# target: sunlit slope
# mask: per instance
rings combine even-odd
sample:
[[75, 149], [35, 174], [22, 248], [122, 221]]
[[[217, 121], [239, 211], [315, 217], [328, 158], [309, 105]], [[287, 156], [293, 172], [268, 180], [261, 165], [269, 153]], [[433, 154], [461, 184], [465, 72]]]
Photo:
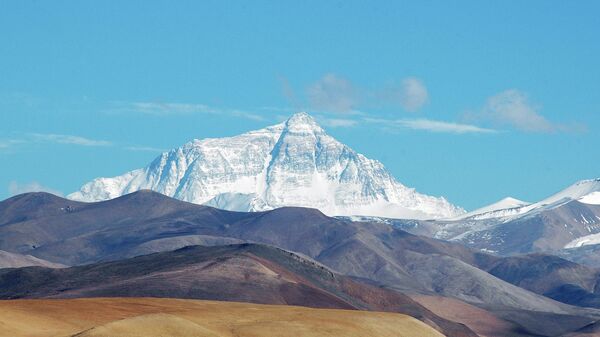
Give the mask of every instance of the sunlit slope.
[[107, 337], [168, 336], [232, 337], [277, 336], [332, 336], [356, 337], [376, 336], [413, 337], [444, 336], [416, 319], [400, 314], [345, 310], [313, 309], [301, 307], [190, 300], [145, 298], [94, 298], [89, 299], [55, 300], [13, 300], [0, 302], [0, 336], [20, 337], [65, 336]]

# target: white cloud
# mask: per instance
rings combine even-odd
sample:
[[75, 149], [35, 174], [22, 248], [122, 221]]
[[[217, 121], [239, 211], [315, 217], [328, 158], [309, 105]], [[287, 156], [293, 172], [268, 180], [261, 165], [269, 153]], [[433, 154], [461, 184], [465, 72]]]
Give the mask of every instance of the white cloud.
[[333, 128], [346, 127], [352, 127], [357, 125], [358, 121], [352, 119], [336, 118], [329, 118], [321, 116], [317, 117], [319, 123], [324, 126]]
[[327, 74], [307, 88], [307, 94], [309, 102], [313, 108], [329, 112], [340, 113], [345, 113], [352, 112], [359, 102], [359, 95], [357, 90], [350, 81], [334, 74]]
[[0, 149], [2, 149], [9, 148], [12, 144], [12, 142], [3, 140], [1, 141], [0, 142]]
[[413, 120], [399, 120], [395, 121], [395, 124], [403, 127], [418, 130], [424, 130], [432, 132], [464, 134], [467, 133], [494, 133], [498, 131], [479, 127], [474, 125], [457, 123], [424, 119], [415, 119]]
[[265, 119], [261, 115], [238, 109], [217, 108], [202, 104], [188, 103], [172, 103], [150, 102], [116, 102], [117, 108], [109, 110], [111, 112], [133, 112], [156, 116], [183, 115], [199, 114], [222, 115], [253, 120], [261, 121]]
[[400, 87], [389, 89], [384, 92], [384, 97], [393, 102], [397, 102], [406, 110], [410, 112], [415, 112], [428, 102], [429, 98], [428, 90], [424, 84], [420, 79], [413, 77], [403, 79]]
[[62, 144], [68, 144], [84, 146], [109, 146], [113, 144], [109, 141], [101, 140], [96, 140], [78, 136], [71, 135], [57, 134], [30, 133], [29, 135], [33, 138], [34, 141], [41, 142], [50, 142]]
[[7, 149], [12, 147], [17, 144], [24, 143], [24, 140], [20, 139], [9, 139], [7, 140], [0, 140], [0, 149]]
[[200, 104], [176, 103], [145, 102], [133, 102], [131, 103], [125, 103], [122, 108], [145, 114], [160, 116], [168, 115], [187, 114], [197, 113], [218, 114], [218, 111], [211, 108], [206, 105]]
[[159, 152], [161, 153], [167, 151], [167, 150], [160, 148], [145, 146], [128, 146], [123, 149], [131, 151], [148, 152]]
[[235, 110], [228, 110], [228, 113], [233, 116], [257, 121], [263, 121], [266, 119], [260, 115], [241, 110], [237, 110], [233, 109]]
[[23, 184], [20, 184], [15, 181], [10, 181], [8, 188], [9, 195], [13, 196], [19, 194], [31, 192], [46, 192], [61, 196], [64, 194], [57, 190], [44, 186], [39, 183], [35, 181]]
[[451, 133], [456, 134], [479, 133], [497, 133], [496, 130], [484, 128], [469, 124], [465, 124], [425, 119], [400, 119], [396, 120], [374, 119], [370, 118], [364, 120], [368, 122], [380, 124], [385, 128], [400, 128], [426, 131], [438, 133]]
[[526, 94], [515, 89], [510, 89], [497, 94], [488, 99], [483, 110], [482, 116], [495, 122], [500, 124], [509, 125], [523, 131], [538, 132], [549, 132], [557, 130], [557, 126], [548, 121], [546, 118], [539, 114], [539, 107], [533, 105], [529, 100]]
[[325, 75], [307, 88], [307, 97], [312, 110], [322, 111], [332, 113], [357, 114], [359, 107], [366, 108], [374, 106], [386, 105], [399, 106], [408, 111], [415, 112], [428, 102], [429, 98], [428, 90], [422, 80], [415, 77], [410, 77], [403, 79], [399, 85], [391, 86], [384, 88], [377, 88], [367, 89], [356, 87], [350, 80], [330, 73]]

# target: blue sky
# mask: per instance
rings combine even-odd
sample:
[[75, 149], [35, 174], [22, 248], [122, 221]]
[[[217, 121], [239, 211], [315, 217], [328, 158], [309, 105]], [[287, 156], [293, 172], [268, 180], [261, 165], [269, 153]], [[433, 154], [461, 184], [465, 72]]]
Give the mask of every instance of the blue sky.
[[192, 1], [2, 1], [0, 9], [0, 199], [25, 190], [42, 189], [68, 194], [95, 177], [117, 175], [145, 165], [161, 152], [196, 138], [228, 136], [272, 124], [299, 109], [315, 115], [330, 134], [367, 156], [382, 161], [398, 180], [425, 193], [444, 196], [469, 210], [509, 195], [534, 202], [576, 181], [600, 176], [600, 42], [599, 1], [410, 1], [369, 2], [339, 1], [258, 1], [254, 2]]

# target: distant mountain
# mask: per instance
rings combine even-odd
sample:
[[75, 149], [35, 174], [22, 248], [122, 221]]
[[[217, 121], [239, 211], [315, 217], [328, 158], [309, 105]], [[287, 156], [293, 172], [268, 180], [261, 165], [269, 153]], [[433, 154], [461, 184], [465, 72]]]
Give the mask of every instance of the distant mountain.
[[[451, 219], [440, 219], [432, 221], [412, 221], [388, 219], [377, 219], [415, 234], [425, 235], [440, 239], [455, 241], [483, 251], [503, 255], [543, 252], [560, 255], [578, 262], [596, 261], [585, 253], [593, 249], [580, 249], [587, 245], [595, 245], [600, 243], [600, 204], [597, 200], [600, 190], [600, 178], [581, 181], [541, 201], [529, 204], [513, 199], [509, 199]], [[568, 251], [572, 249], [580, 251]]]
[[595, 179], [583, 180], [578, 182], [555, 194], [541, 201], [531, 204], [512, 198], [506, 198], [499, 202], [468, 213], [460, 217], [463, 219], [469, 218], [480, 219], [506, 217], [521, 215], [556, 208], [575, 200], [585, 204], [600, 205], [600, 178]]
[[[120, 260], [144, 254], [174, 250], [191, 245], [211, 246], [245, 242], [260, 243], [275, 246], [316, 261], [337, 273], [408, 294], [421, 294], [451, 297], [476, 305], [518, 325], [530, 335], [556, 336], [539, 326], [545, 322], [561, 322], [561, 331], [572, 331], [600, 319], [600, 311], [570, 306], [512, 284], [501, 278], [512, 273], [489, 274], [488, 270], [503, 258], [470, 250], [459, 244], [410, 234], [382, 222], [357, 222], [329, 217], [314, 209], [288, 207], [262, 212], [233, 212], [180, 201], [149, 190], [143, 190], [107, 201], [92, 203], [80, 203], [42, 193], [23, 194], [0, 202], [0, 213], [9, 220], [0, 219], [0, 249], [70, 265], [77, 265]], [[45, 210], [49, 217], [36, 210]]]
[[495, 276], [520, 287], [562, 302], [579, 306], [600, 308], [600, 270], [575, 263], [556, 256], [544, 254], [531, 254], [500, 258], [490, 263], [480, 265], [482, 269]]
[[510, 215], [514, 210], [515, 214], [519, 210], [526, 206], [531, 204], [511, 197], [507, 197], [497, 202], [489, 205], [488, 205], [467, 213], [460, 215], [454, 219], [460, 219], [475, 218], [479, 219], [491, 217], [496, 217], [504, 215]]
[[[177, 249], [191, 244], [216, 245], [239, 242], [255, 242], [269, 244], [306, 255], [343, 274], [368, 279], [398, 290], [437, 294], [498, 306], [505, 306], [528, 310], [564, 313], [571, 311], [559, 303], [524, 290], [497, 278], [480, 269], [479, 265], [498, 258], [488, 255], [471, 251], [458, 244], [412, 235], [383, 223], [371, 222], [354, 222], [328, 217], [315, 209], [297, 208], [282, 208], [265, 212], [232, 212], [184, 202], [150, 191], [144, 190], [107, 201], [95, 203], [78, 203], [65, 199], [60, 202], [44, 193], [30, 193], [8, 199], [0, 203], [0, 207], [12, 210], [6, 216], [13, 219], [26, 218], [25, 221], [10, 222], [0, 227], [0, 249], [34, 256], [63, 264], [76, 265], [120, 259], [153, 252]], [[51, 216], [32, 219], [25, 217], [32, 205], [49, 210]]]
[[82, 201], [98, 201], [110, 199], [142, 189], [150, 189], [181, 200], [236, 211], [262, 211], [287, 206], [296, 206], [316, 208], [329, 215], [368, 215], [424, 219], [456, 216], [465, 212], [442, 198], [427, 196], [401, 184], [378, 161], [369, 159], [331, 137], [307, 113], [296, 113], [283, 123], [233, 137], [212, 139], [194, 140], [181, 147], [162, 154], [146, 167], [112, 178], [98, 178], [86, 184], [79, 191], [68, 195], [70, 199]]
[[158, 253], [114, 262], [95, 264], [59, 270], [43, 268], [26, 268], [0, 271], [0, 298], [65, 298], [88, 297], [167, 297], [275, 304], [283, 304], [322, 308], [356, 309], [404, 313], [421, 320], [448, 336], [475, 337], [474, 333], [464, 326], [440, 318], [406, 296], [394, 291], [366, 284], [335, 273], [311, 259], [274, 247], [254, 244], [209, 247], [191, 246], [171, 252]]

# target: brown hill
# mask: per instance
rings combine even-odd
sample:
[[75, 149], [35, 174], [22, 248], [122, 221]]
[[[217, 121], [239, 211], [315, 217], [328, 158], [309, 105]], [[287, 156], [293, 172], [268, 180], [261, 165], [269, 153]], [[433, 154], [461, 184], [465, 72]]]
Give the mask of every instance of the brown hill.
[[169, 297], [249, 302], [256, 303], [297, 305], [319, 308], [357, 309], [403, 313], [414, 317], [434, 327], [448, 336], [476, 336], [463, 325], [440, 318], [406, 296], [398, 292], [366, 284], [335, 273], [311, 259], [274, 247], [256, 244], [242, 244], [210, 247], [198, 246], [187, 247], [171, 252], [157, 253], [118, 261], [61, 269], [54, 269], [37, 267], [0, 270], [0, 298], [62, 298], [85, 297]]
[[418, 320], [402, 314], [324, 309], [313, 309], [301, 307], [265, 305], [239, 303], [190, 300], [135, 298], [126, 299], [120, 298], [96, 298], [92, 299], [60, 300], [24, 300], [0, 301], [0, 337], [49, 336], [126, 337], [148, 336], [195, 337], [240, 337], [326, 336], [434, 337], [444, 336]]

